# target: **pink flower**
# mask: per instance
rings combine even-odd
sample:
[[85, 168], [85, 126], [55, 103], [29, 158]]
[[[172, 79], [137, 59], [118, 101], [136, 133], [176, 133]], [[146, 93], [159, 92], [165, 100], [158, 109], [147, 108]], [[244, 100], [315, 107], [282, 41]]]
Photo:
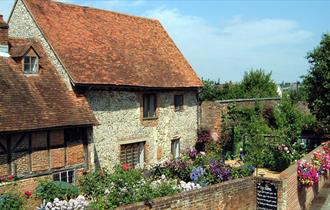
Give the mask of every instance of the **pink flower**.
[[127, 163], [124, 163], [123, 166], [123, 170], [126, 171], [130, 169], [131, 168], [131, 164]]

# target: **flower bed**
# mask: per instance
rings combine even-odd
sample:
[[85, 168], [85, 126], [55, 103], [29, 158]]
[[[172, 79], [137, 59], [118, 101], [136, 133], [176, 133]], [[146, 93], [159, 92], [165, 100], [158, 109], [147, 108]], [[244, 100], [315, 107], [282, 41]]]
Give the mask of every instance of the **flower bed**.
[[186, 154], [177, 159], [169, 160], [155, 166], [147, 170], [131, 168], [129, 164], [125, 164], [115, 167], [112, 173], [106, 170], [102, 170], [85, 174], [80, 181], [80, 191], [91, 201], [89, 207], [92, 209], [112, 209], [122, 205], [133, 203], [141, 201], [147, 202], [152, 199], [175, 194], [180, 192], [193, 190], [202, 188], [212, 184], [220, 183], [225, 181], [248, 176], [251, 176], [254, 171], [254, 167], [249, 165], [242, 165], [239, 167], [231, 167], [226, 165], [220, 158], [220, 153], [216, 156], [213, 149], [210, 152], [208, 148], [216, 148], [209, 145], [205, 145], [206, 152], [198, 152], [195, 148], [191, 148]]

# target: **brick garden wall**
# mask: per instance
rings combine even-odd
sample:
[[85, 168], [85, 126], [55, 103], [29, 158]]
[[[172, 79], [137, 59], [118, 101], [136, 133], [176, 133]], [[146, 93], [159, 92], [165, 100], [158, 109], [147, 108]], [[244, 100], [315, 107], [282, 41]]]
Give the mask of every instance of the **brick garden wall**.
[[[297, 164], [293, 164], [289, 167], [280, 174], [280, 179], [283, 183], [283, 194], [282, 209], [292, 210], [296, 210], [305, 209], [310, 205], [312, 201], [319, 192], [323, 187], [327, 179], [329, 179], [328, 174], [320, 176], [319, 182], [312, 187], [307, 188], [305, 187], [299, 187], [297, 177]], [[307, 161], [310, 161], [314, 152], [322, 149], [320, 145], [319, 147], [314, 150], [305, 156], [303, 159]]]
[[[200, 124], [200, 129], [207, 130], [211, 131], [212, 136], [214, 139], [218, 139], [221, 129], [222, 118], [225, 113], [227, 113], [229, 105], [234, 103], [238, 106], [245, 107], [251, 107], [255, 106], [256, 100], [257, 99], [236, 99], [232, 100], [212, 101], [206, 101], [202, 102], [200, 110], [200, 115], [201, 119]], [[273, 106], [278, 103], [280, 99], [278, 98], [263, 98], [257, 100], [262, 104], [266, 106]]]
[[144, 202], [124, 206], [117, 208], [123, 210], [150, 209], [167, 209], [180, 210], [184, 209], [195, 210], [224, 210], [222, 209], [231, 210], [245, 210], [256, 209], [256, 201], [255, 180], [252, 176], [247, 178], [245, 178], [229, 181], [214, 185], [201, 189], [193, 191], [181, 193], [173, 196], [169, 196], [155, 199], [151, 201], [151, 207], [144, 204]]
[[[326, 175], [322, 175], [319, 182], [312, 187], [307, 188], [305, 187], [300, 188], [297, 179], [297, 164], [295, 163], [280, 174], [280, 178], [276, 179], [261, 177], [250, 177], [229, 181], [211, 186], [198, 190], [180, 193], [173, 196], [169, 196], [152, 200], [149, 206], [142, 202], [119, 207], [120, 210], [151, 209], [180, 209], [199, 210], [203, 209], [222, 210], [243, 210], [256, 209], [256, 183], [262, 180], [268, 180], [272, 182], [277, 186], [278, 191], [278, 200], [277, 202], [278, 210], [302, 210], [307, 209], [315, 197], [323, 187], [325, 183], [330, 178]], [[310, 160], [314, 151], [321, 150], [320, 146], [302, 158], [305, 160]]]

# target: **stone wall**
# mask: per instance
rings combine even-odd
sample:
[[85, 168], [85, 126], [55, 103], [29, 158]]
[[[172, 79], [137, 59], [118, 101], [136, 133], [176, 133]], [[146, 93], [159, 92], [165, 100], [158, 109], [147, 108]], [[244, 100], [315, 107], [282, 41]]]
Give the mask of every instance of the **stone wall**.
[[[206, 101], [202, 102], [200, 110], [200, 116], [201, 118], [200, 127], [202, 130], [206, 130], [210, 131], [212, 136], [214, 139], [218, 139], [220, 136], [222, 120], [223, 115], [227, 113], [228, 109], [228, 106], [232, 104], [236, 104], [238, 106], [251, 107], [255, 106], [256, 100], [257, 99], [234, 99], [234, 100], [212, 101]], [[278, 103], [280, 99], [278, 98], [261, 98], [263, 99], [258, 99], [259, 102], [267, 106], [273, 106]]]
[[9, 36], [15, 38], [35, 38], [40, 41], [47, 55], [51, 62], [55, 67], [64, 80], [68, 88], [72, 89], [70, 81], [70, 77], [63, 66], [58, 57], [54, 52], [52, 47], [46, 39], [44, 35], [40, 29], [37, 25], [34, 19], [26, 7], [22, 0], [18, 0], [15, 6], [12, 14], [8, 22], [9, 26]]
[[[142, 98], [143, 92], [111, 91], [94, 90], [84, 93], [88, 100], [100, 125], [95, 127], [93, 132], [96, 152], [95, 157], [101, 167], [112, 168], [115, 164], [119, 162], [119, 150], [121, 144], [140, 142], [145, 142], [145, 160], [146, 164], [152, 164], [171, 157], [171, 140], [180, 138], [180, 143], [181, 151], [194, 145], [197, 135], [197, 99], [195, 91], [170, 91], [156, 92], [158, 104], [158, 119], [150, 123], [150, 120], [143, 120], [141, 110]], [[174, 111], [174, 94], [184, 94], [184, 106], [183, 111]]]
[[181, 193], [173, 196], [169, 196], [155, 199], [150, 202], [151, 206], [146, 205], [142, 202], [125, 206], [117, 208], [123, 210], [150, 209], [161, 209], [184, 210], [221, 210], [225, 209], [232, 210], [251, 210], [256, 209], [256, 195], [255, 180], [252, 176], [247, 178], [239, 179], [218, 184], [197, 190]]

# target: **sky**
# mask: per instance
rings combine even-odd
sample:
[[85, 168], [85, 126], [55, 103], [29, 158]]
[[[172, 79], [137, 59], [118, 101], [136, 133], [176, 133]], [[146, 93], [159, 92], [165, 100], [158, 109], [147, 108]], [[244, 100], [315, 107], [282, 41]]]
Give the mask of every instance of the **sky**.
[[[309, 68], [306, 57], [307, 53], [318, 45], [323, 33], [330, 33], [330, 0], [250, 0], [166, 0], [60, 0], [60, 1], [130, 14], [158, 19], [165, 28], [181, 51], [197, 73], [201, 78], [216, 80], [221, 82], [232, 81], [236, 82], [241, 80], [245, 72], [251, 69], [261, 68], [268, 72], [272, 72], [272, 78], [279, 83], [283, 81], [290, 82], [301, 80], [301, 76], [306, 74]], [[0, 0], [0, 13], [7, 19], [14, 4], [14, 0]]]

